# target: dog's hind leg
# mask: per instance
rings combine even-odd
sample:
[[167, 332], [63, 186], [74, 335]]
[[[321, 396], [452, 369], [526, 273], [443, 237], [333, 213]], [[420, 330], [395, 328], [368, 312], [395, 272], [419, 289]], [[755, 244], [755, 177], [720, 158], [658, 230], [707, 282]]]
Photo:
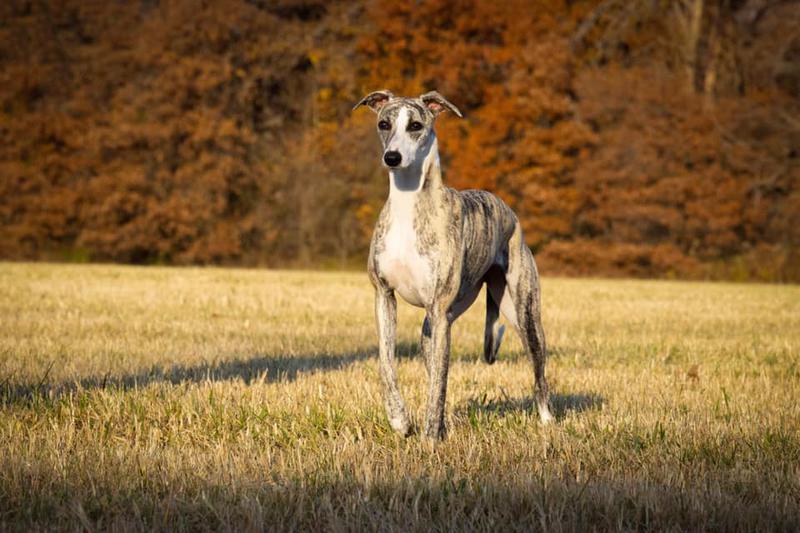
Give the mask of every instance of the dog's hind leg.
[[430, 318], [426, 316], [423, 322], [420, 339], [420, 349], [425, 365], [429, 377], [430, 375], [430, 360], [432, 347]]
[[540, 303], [540, 289], [538, 272], [531, 251], [524, 242], [521, 229], [518, 222], [509, 241], [509, 266], [506, 275], [506, 286], [500, 305], [501, 310], [508, 320], [516, 323], [517, 330], [533, 364], [537, 391], [535, 396], [538, 412], [543, 423], [550, 423], [553, 419], [549, 407], [549, 394], [547, 381], [545, 375], [546, 351], [546, 342], [541, 322]]

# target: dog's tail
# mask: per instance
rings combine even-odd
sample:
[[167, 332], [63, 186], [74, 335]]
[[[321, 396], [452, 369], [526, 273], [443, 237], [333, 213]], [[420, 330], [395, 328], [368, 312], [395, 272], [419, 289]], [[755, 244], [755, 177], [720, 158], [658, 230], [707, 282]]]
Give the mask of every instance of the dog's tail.
[[490, 274], [487, 280], [486, 295], [486, 316], [484, 346], [484, 361], [488, 364], [493, 364], [496, 360], [505, 330], [505, 326], [499, 324], [499, 308], [500, 302], [496, 301], [496, 296], [492, 295], [492, 289], [491, 284], [495, 281]]
[[493, 331], [487, 330], [485, 338], [484, 353], [484, 359], [487, 364], [493, 364], [496, 360], [505, 330], [505, 325], [501, 325], [495, 324]]

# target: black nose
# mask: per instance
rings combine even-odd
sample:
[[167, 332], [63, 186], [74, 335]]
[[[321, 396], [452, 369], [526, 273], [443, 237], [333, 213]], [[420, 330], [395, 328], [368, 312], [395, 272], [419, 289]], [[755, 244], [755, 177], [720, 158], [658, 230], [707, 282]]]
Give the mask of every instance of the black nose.
[[384, 161], [389, 167], [394, 167], [400, 164], [402, 157], [400, 153], [396, 151], [389, 151], [384, 154]]

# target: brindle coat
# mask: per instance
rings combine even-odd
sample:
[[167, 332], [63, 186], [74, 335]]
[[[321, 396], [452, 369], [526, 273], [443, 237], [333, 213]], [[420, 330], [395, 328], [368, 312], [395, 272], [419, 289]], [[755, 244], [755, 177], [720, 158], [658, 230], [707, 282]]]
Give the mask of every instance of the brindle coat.
[[483, 285], [487, 285], [487, 308], [483, 359], [490, 364], [495, 361], [503, 332], [498, 325], [499, 312], [516, 329], [533, 363], [537, 389], [536, 400], [540, 419], [546, 423], [553, 419], [548, 408], [548, 388], [545, 376], [546, 347], [540, 316], [540, 289], [537, 269], [530, 250], [525, 244], [519, 222], [512, 210], [500, 198], [480, 190], [457, 191], [443, 185], [433, 122], [439, 113], [447, 109], [462, 117], [458, 109], [435, 91], [416, 98], [395, 97], [389, 91], [377, 91], [366, 96], [356, 107], [366, 105], [378, 114], [378, 132], [384, 148], [384, 162], [389, 169], [390, 193], [373, 233], [368, 264], [369, 276], [376, 290], [375, 305], [379, 339], [379, 361], [387, 413], [392, 427], [405, 436], [411, 432], [411, 423], [398, 388], [395, 367], [396, 320], [396, 291], [411, 304], [426, 309], [426, 317], [422, 326], [421, 345], [429, 377], [428, 399], [424, 431], [429, 438], [442, 438], [445, 433], [444, 415], [449, 357], [451, 324], [473, 303]]

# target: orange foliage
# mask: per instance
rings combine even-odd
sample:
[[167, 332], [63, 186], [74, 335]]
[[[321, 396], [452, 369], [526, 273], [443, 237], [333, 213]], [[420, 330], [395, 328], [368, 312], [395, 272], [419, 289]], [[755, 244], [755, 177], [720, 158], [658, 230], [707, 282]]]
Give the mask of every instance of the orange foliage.
[[800, 220], [800, 6], [751, 0], [735, 3], [704, 0], [703, 18], [693, 25], [691, 2], [588, 0], [482, 2], [477, 0], [363, 3], [290, 0], [92, 2], [11, 0], [0, 7], [0, 257], [110, 260], [128, 262], [287, 264], [361, 261], [387, 187], [371, 116], [349, 109], [367, 91], [383, 88], [410, 95], [437, 88], [467, 113], [464, 121], [446, 115], [437, 124], [446, 180], [456, 188], [486, 188], [502, 196], [518, 213], [528, 240], [546, 273], [799, 280]]

